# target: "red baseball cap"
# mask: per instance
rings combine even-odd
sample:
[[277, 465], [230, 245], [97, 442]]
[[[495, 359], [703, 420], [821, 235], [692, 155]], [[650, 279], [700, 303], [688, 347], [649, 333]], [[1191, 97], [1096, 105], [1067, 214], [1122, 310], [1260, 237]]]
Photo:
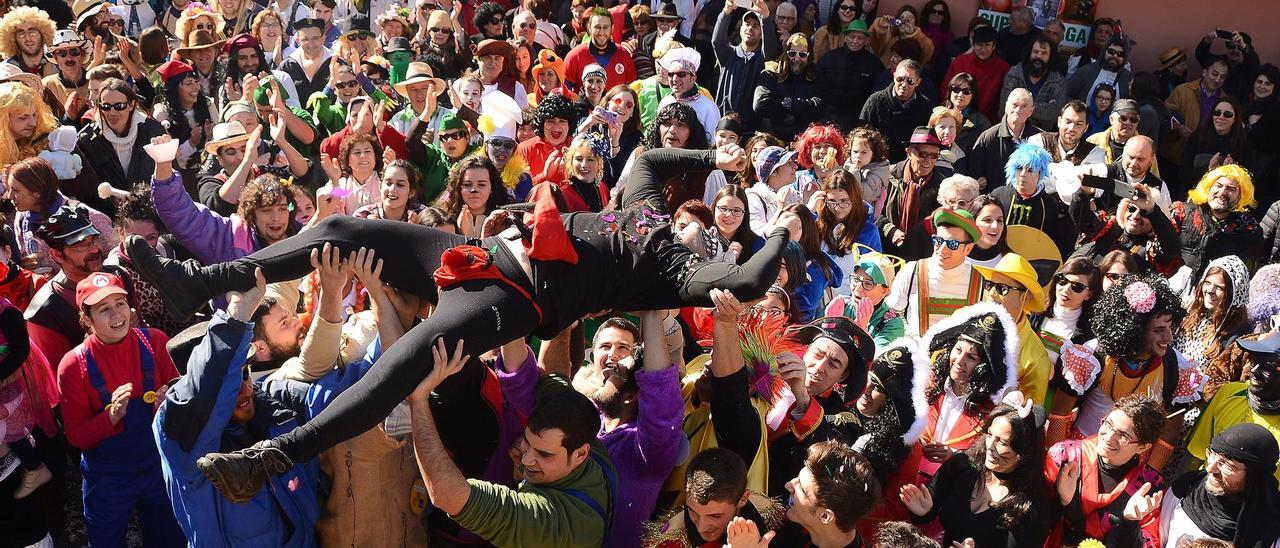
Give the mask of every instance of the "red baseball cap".
[[95, 272], [78, 282], [76, 288], [76, 307], [82, 309], [86, 306], [91, 306], [97, 304], [110, 295], [118, 294], [127, 296], [127, 292], [121, 279], [113, 274], [101, 272]]

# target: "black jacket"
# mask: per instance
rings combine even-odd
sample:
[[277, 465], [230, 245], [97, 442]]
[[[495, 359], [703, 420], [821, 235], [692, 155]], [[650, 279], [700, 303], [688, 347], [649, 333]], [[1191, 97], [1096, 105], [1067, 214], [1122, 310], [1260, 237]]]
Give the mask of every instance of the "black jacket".
[[[758, 118], [758, 130], [769, 132], [786, 142], [790, 142], [794, 137], [811, 123], [819, 120], [827, 105], [819, 94], [820, 81], [818, 76], [813, 70], [801, 75], [789, 75], [786, 80], [780, 81], [776, 72], [765, 71], [758, 77], [754, 95], [754, 110]], [[788, 107], [784, 99], [790, 99]]]
[[844, 46], [827, 52], [818, 62], [818, 67], [822, 74], [819, 80], [821, 85], [821, 93], [827, 108], [828, 119], [846, 131], [851, 130], [857, 123], [865, 104], [873, 90], [873, 83], [885, 69], [882, 61], [868, 49], [855, 53]]
[[1183, 262], [1192, 270], [1192, 280], [1199, 280], [1206, 265], [1212, 260], [1229, 255], [1236, 255], [1252, 270], [1257, 268], [1264, 251], [1263, 231], [1255, 218], [1249, 212], [1232, 212], [1222, 222], [1215, 221], [1207, 205], [1198, 205], [1187, 202], [1178, 202], [1171, 206], [1172, 220], [1178, 231]]
[[155, 167], [153, 160], [143, 149], [143, 145], [150, 143], [152, 138], [168, 134], [162, 124], [148, 117], [141, 121], [133, 129], [136, 133], [129, 169], [126, 173], [117, 157], [114, 146], [102, 135], [104, 122], [96, 122], [86, 126], [79, 131], [77, 151], [82, 158], [83, 169], [78, 180], [93, 180], [93, 189], [77, 189], [69, 195], [104, 213], [114, 216], [115, 207], [110, 201], [99, 198], [96, 188], [97, 182], [106, 182], [115, 188], [128, 191], [134, 183], [149, 183]]
[[[986, 190], [997, 188], [1005, 184], [1005, 168], [1007, 161], [1020, 142], [1015, 139], [1003, 119], [980, 134], [967, 158], [969, 158], [968, 175], [975, 178], [986, 177]], [[1022, 140], [1043, 131], [1028, 122], [1022, 132]]]
[[904, 104], [893, 96], [891, 87], [873, 93], [867, 100], [861, 112], [862, 121], [876, 127], [884, 137], [889, 149], [890, 162], [900, 162], [906, 158], [906, 147], [915, 128], [927, 124], [933, 106], [929, 100], [918, 92], [911, 100]]

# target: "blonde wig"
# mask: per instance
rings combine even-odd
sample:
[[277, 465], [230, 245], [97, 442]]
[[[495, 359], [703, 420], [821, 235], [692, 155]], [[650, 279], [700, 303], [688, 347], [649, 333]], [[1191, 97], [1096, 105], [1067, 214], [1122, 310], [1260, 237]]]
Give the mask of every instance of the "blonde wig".
[[1236, 182], [1239, 186], [1240, 194], [1233, 211], [1240, 212], [1256, 205], [1254, 184], [1251, 175], [1248, 170], [1236, 164], [1227, 164], [1214, 169], [1205, 174], [1194, 189], [1189, 192], [1188, 201], [1197, 205], [1202, 205], [1208, 202], [1210, 189], [1217, 180], [1224, 177]]
[[[20, 49], [17, 44], [16, 28], [23, 23], [29, 23], [40, 32], [44, 46], [51, 45], [56, 26], [45, 11], [34, 7], [23, 6], [10, 9], [0, 21], [0, 55], [7, 58], [19, 55]], [[42, 47], [40, 54], [44, 53]]]
[[196, 21], [203, 17], [208, 19], [212, 25], [211, 32], [217, 40], [222, 38], [220, 27], [220, 17], [205, 4], [198, 2], [193, 2], [184, 9], [175, 26], [175, 32], [181, 42], [181, 46], [185, 47], [190, 45], [189, 40], [191, 31], [195, 29]]
[[11, 116], [18, 112], [30, 109], [35, 109], [36, 124], [33, 141], [48, 134], [59, 125], [49, 107], [36, 92], [24, 84], [17, 82], [0, 82], [0, 164], [9, 164], [20, 160], [24, 148], [30, 148], [30, 143], [18, 143], [10, 131]]

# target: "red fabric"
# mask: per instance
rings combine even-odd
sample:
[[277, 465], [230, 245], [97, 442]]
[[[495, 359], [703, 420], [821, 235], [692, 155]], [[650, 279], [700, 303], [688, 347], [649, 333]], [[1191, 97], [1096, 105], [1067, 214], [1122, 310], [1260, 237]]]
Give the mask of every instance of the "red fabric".
[[864, 538], [872, 538], [879, 525], [886, 521], [910, 521], [911, 514], [899, 497], [900, 490], [905, 485], [917, 482], [919, 463], [922, 456], [918, 443], [888, 480], [887, 485], [882, 491], [882, 504], [858, 522], [857, 528]]
[[[89, 381], [87, 372], [78, 359], [77, 353], [81, 346], [87, 347], [103, 376], [108, 394], [125, 383], [132, 383], [134, 387], [132, 398], [142, 398], [146, 391], [143, 382], [138, 342], [132, 329], [121, 341], [107, 346], [91, 334], [80, 346], [63, 356], [58, 368], [58, 385], [60, 390], [63, 416], [67, 439], [74, 446], [82, 450], [94, 449], [102, 440], [123, 431], [123, 421], [111, 426], [105, 407], [108, 402], [103, 402]], [[159, 330], [146, 328], [153, 353], [155, 390], [180, 375], [166, 349], [169, 338]]]
[[540, 136], [536, 136], [519, 144], [516, 153], [526, 159], [531, 177], [536, 181], [543, 175], [547, 167], [547, 162], [552, 152], [559, 151], [563, 154], [571, 140], [566, 136], [565, 141], [559, 146], [554, 146], [548, 143]]
[[997, 113], [999, 97], [1005, 77], [1010, 68], [1009, 64], [994, 53], [987, 61], [979, 61], [974, 53], [970, 51], [959, 56], [954, 59], [941, 83], [941, 97], [949, 97], [949, 83], [955, 75], [964, 72], [970, 73], [977, 81], [978, 109], [995, 124], [1000, 124], [1002, 111]]
[[20, 310], [24, 311], [30, 303], [36, 291], [47, 281], [46, 277], [33, 275], [30, 271], [20, 268], [17, 276], [6, 284], [0, 284], [0, 296], [7, 299]]
[[442, 253], [441, 266], [434, 272], [433, 276], [438, 288], [442, 290], [465, 280], [486, 279], [501, 279], [502, 275], [492, 263], [492, 258], [484, 248], [470, 245], [461, 245], [448, 249]]
[[[73, 347], [72, 343], [63, 333], [28, 320], [27, 325], [31, 344], [40, 350], [48, 360], [49, 366], [54, 367]], [[51, 374], [56, 374], [56, 371], [51, 369]], [[53, 403], [57, 402], [56, 398]]]
[[[576, 45], [566, 56], [564, 61], [565, 71], [564, 77], [565, 84], [576, 92], [582, 92], [582, 72], [590, 64], [598, 62], [590, 50], [590, 42]], [[619, 46], [608, 60], [607, 64], [601, 64], [606, 74], [606, 80], [605, 91], [619, 84], [629, 84], [637, 80], [634, 64], [630, 54], [624, 49]]]
[[[408, 158], [408, 152], [405, 137], [389, 125], [385, 125], [378, 137], [381, 147], [378, 153], [389, 146], [396, 154], [398, 158]], [[320, 151], [335, 159], [339, 158], [340, 147], [344, 138], [351, 134], [352, 126], [348, 125], [338, 132], [326, 138], [321, 142]]]
[[545, 186], [536, 187], [530, 195], [536, 206], [532, 214], [526, 216], [525, 222], [532, 228], [532, 237], [527, 246], [529, 258], [544, 261], [562, 261], [572, 264], [578, 263], [578, 256], [573, 246], [552, 195]]

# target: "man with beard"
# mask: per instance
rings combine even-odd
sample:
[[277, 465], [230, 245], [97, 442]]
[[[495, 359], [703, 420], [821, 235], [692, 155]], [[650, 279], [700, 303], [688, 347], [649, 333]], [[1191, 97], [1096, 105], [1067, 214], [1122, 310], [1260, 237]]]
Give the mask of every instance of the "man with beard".
[[68, 205], [61, 208], [37, 229], [36, 235], [49, 246], [49, 255], [61, 270], [37, 291], [24, 313], [32, 343], [47, 356], [62, 356], [84, 340], [86, 332], [79, 322], [79, 311], [74, 304], [77, 283], [93, 273], [102, 271], [120, 274], [118, 267], [103, 267], [105, 256], [99, 243], [100, 233], [92, 224], [86, 210]]
[[810, 61], [811, 52], [809, 41], [803, 34], [796, 33], [786, 40], [785, 54], [779, 57], [772, 70], [768, 68], [761, 74], [754, 92], [754, 110], [759, 117], [759, 130], [771, 133], [787, 142], [791, 141], [795, 135], [814, 122], [824, 113], [826, 104], [818, 92], [823, 83], [819, 81], [821, 76]]
[[889, 87], [871, 94], [864, 105], [860, 116], [861, 120], [876, 127], [883, 135], [889, 148], [891, 162], [899, 162], [905, 159], [907, 146], [912, 137], [914, 129], [927, 124], [932, 107], [928, 99], [916, 91], [922, 79], [920, 64], [913, 60], [907, 59], [898, 63], [894, 71], [893, 80]]
[[854, 19], [845, 27], [843, 36], [844, 47], [829, 51], [818, 62], [819, 72], [823, 74], [821, 91], [824, 103], [829, 107], [829, 116], [844, 130], [851, 130], [859, 121], [859, 116], [868, 98], [873, 92], [872, 87], [885, 69], [884, 64], [869, 46], [869, 32], [866, 23], [860, 19]]
[[1229, 255], [1236, 255], [1252, 269], [1256, 267], [1263, 254], [1264, 242], [1260, 225], [1248, 210], [1256, 205], [1253, 182], [1248, 171], [1236, 164], [1229, 164], [1210, 171], [1203, 176], [1197, 186], [1189, 192], [1187, 201], [1175, 203], [1170, 207], [1171, 218], [1179, 234], [1182, 259], [1189, 271], [1190, 280], [1199, 280], [1206, 265], [1212, 260]]
[[1026, 50], [1021, 62], [1011, 68], [1005, 77], [1000, 96], [1001, 103], [1005, 102], [1012, 91], [1019, 88], [1027, 89], [1031, 93], [1034, 103], [1034, 110], [1030, 121], [1036, 126], [1046, 130], [1055, 129], [1055, 119], [1059, 110], [1065, 78], [1056, 71], [1051, 70], [1057, 57], [1056, 46], [1043, 34], [1036, 37]]
[[[1085, 132], [1088, 128], [1087, 109], [1085, 103], [1075, 100], [1069, 100], [1061, 107], [1056, 123], [1056, 131], [1046, 131], [1030, 137], [1027, 142], [1042, 147], [1050, 154], [1051, 160], [1049, 168], [1049, 185], [1053, 187], [1061, 169], [1065, 170], [1074, 166], [1105, 163], [1105, 153], [1102, 148], [1083, 139]], [[1064, 202], [1071, 203], [1070, 196], [1063, 198]]]
[[1009, 94], [1004, 104], [1004, 116], [1001, 122], [982, 132], [977, 139], [971, 153], [967, 156], [970, 160], [968, 171], [971, 176], [975, 176], [984, 190], [997, 185], [1006, 178], [1005, 172], [1006, 164], [1016, 149], [1030, 137], [1042, 131], [1029, 122], [1034, 108], [1033, 95], [1024, 88], [1017, 88]]
[[260, 43], [253, 35], [247, 33], [236, 36], [226, 43], [224, 50], [229, 57], [223, 62], [221, 76], [213, 81], [223, 84], [219, 89], [218, 105], [224, 105], [230, 101], [254, 99], [248, 94], [253, 90], [245, 89], [246, 77], [251, 75], [256, 76], [263, 72], [268, 72], [276, 81], [284, 92], [286, 104], [291, 108], [300, 108], [299, 96], [292, 77], [286, 72], [279, 70], [270, 70]]
[[759, 76], [764, 69], [766, 61], [778, 58], [780, 48], [777, 31], [765, 0], [754, 0], [753, 8], [741, 17], [738, 30], [739, 40], [737, 46], [730, 43], [729, 34], [736, 2], [726, 2], [724, 9], [717, 18], [712, 37], [712, 43], [716, 62], [720, 69], [717, 87], [714, 94], [721, 112], [737, 112], [750, 124], [754, 119], [753, 96]]
[[1120, 198], [1117, 208], [1109, 212], [1105, 210], [1090, 211], [1085, 200], [1079, 200], [1071, 205], [1072, 218], [1081, 220], [1080, 231], [1085, 238], [1082, 244], [1072, 253], [1070, 257], [1086, 257], [1097, 263], [1112, 251], [1122, 249], [1131, 252], [1144, 270], [1151, 269], [1169, 275], [1176, 271], [1180, 261], [1178, 234], [1163, 210], [1156, 206], [1156, 196], [1151, 188], [1140, 183], [1134, 187], [1141, 195]]
[[1008, 63], [1013, 64], [1025, 59], [1029, 47], [1038, 38], [1039, 30], [1035, 26], [1035, 15], [1029, 7], [1020, 6], [1013, 9], [1010, 14], [1009, 25], [1000, 31], [997, 36], [997, 45], [998, 55]]
[[[610, 545], [622, 546], [632, 543], [642, 535], [642, 527], [653, 511], [662, 485], [676, 464], [681, 445], [683, 412], [683, 399], [680, 388], [680, 368], [670, 361], [663, 323], [664, 311], [639, 312], [640, 329], [624, 318], [612, 318], [606, 321], [597, 332], [593, 346], [592, 368], [599, 377], [599, 384], [591, 387], [587, 393], [599, 412], [602, 425], [599, 437], [620, 477], [628, 479], [618, 487], [613, 520], [609, 533]], [[607, 352], [610, 347], [619, 351]]]
[[564, 58], [565, 83], [569, 89], [580, 94], [584, 93], [584, 84], [582, 77], [585, 68], [592, 63], [598, 64], [605, 69], [605, 89], [610, 89], [616, 85], [628, 83], [636, 79], [635, 69], [630, 53], [612, 40], [614, 22], [608, 11], [601, 8], [592, 12], [588, 22], [589, 40], [573, 48]]
[[1144, 528], [1157, 546], [1174, 547], [1195, 539], [1218, 539], [1240, 548], [1274, 546], [1280, 538], [1280, 493], [1275, 476], [1280, 449], [1274, 437], [1266, 428], [1252, 422], [1230, 426], [1209, 440], [1204, 450], [1206, 469], [1188, 472], [1174, 481], [1168, 490], [1150, 496], [1146, 485], [1132, 497], [1124, 512], [1122, 524], [1130, 534], [1118, 545], [1137, 547], [1151, 544], [1145, 541], [1138, 524], [1153, 512], [1158, 512], [1159, 520]]
[[1098, 85], [1102, 83], [1110, 83], [1117, 91], [1117, 99], [1128, 96], [1133, 74], [1125, 67], [1130, 48], [1130, 43], [1126, 35], [1114, 35], [1103, 51], [1103, 55], [1100, 59], [1082, 66], [1068, 77], [1065, 84], [1066, 97], [1087, 102]]
[[24, 71], [42, 77], [51, 75], [56, 73], [55, 65], [47, 60], [44, 54], [45, 48], [53, 39], [56, 27], [45, 11], [33, 7], [24, 6], [12, 8], [0, 21], [0, 55], [4, 56], [6, 62], [16, 65]]
[[1236, 345], [1245, 352], [1242, 375], [1242, 380], [1225, 384], [1220, 387], [1197, 421], [1186, 448], [1191, 458], [1188, 469], [1195, 470], [1200, 468], [1210, 440], [1234, 425], [1245, 423], [1256, 424], [1280, 434], [1280, 333], [1272, 333], [1258, 338], [1249, 337], [1236, 339]]
[[1199, 79], [1184, 83], [1174, 88], [1165, 104], [1175, 112], [1176, 118], [1181, 122], [1175, 125], [1173, 133], [1163, 140], [1161, 147], [1161, 154], [1169, 158], [1181, 158], [1182, 149], [1187, 139], [1198, 127], [1201, 120], [1206, 119], [1218, 102], [1228, 94], [1224, 87], [1231, 73], [1230, 65], [1225, 58], [1216, 57], [1202, 63], [1204, 69]]

